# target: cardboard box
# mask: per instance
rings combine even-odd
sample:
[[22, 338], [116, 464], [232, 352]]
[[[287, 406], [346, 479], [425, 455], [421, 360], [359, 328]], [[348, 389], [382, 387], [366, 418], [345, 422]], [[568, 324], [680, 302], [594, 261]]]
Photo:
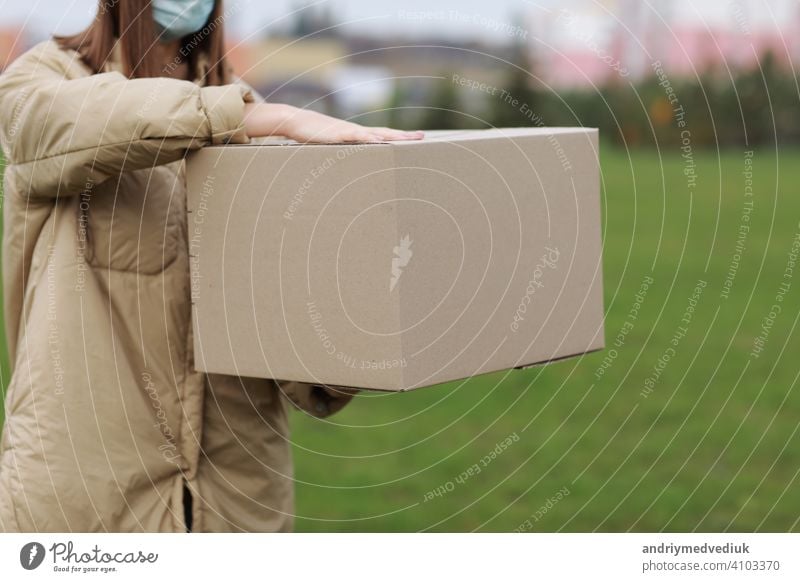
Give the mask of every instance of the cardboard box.
[[258, 144], [207, 147], [192, 154], [187, 163], [189, 210], [188, 227], [196, 368], [209, 372], [395, 391], [402, 391], [490, 372], [542, 363], [601, 349], [604, 345], [599, 174], [597, 130], [583, 128], [524, 128], [429, 132], [423, 141], [379, 144], [300, 145], [290, 141], [268, 140]]

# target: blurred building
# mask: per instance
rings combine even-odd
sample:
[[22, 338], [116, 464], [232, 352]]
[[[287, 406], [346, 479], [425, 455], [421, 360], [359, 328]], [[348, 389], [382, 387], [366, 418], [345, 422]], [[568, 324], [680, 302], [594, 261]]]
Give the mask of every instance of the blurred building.
[[[505, 47], [491, 47], [478, 43], [442, 43], [436, 39], [420, 40], [410, 43], [406, 40], [333, 35], [323, 36], [312, 35], [307, 37], [279, 36], [248, 43], [232, 43], [228, 49], [228, 58], [238, 74], [269, 100], [288, 103], [346, 117], [368, 111], [383, 110], [389, 103], [396, 92], [402, 89], [404, 106], [424, 105], [437, 83], [450, 82], [453, 74], [501, 87], [507, 71], [501, 60], [508, 52]], [[466, 99], [482, 100], [483, 95], [465, 92]]]
[[228, 47], [227, 56], [236, 73], [252, 86], [268, 100], [288, 103], [319, 110], [328, 110], [333, 80], [341, 68], [346, 65], [346, 46], [340, 38], [316, 38], [277, 37], [245, 43], [235, 43]]

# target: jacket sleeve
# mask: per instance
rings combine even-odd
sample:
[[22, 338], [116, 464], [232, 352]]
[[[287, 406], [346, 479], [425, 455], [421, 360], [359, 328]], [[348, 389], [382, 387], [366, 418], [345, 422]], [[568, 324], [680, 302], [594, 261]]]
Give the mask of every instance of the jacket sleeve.
[[74, 195], [121, 172], [149, 167], [181, 159], [187, 150], [218, 143], [245, 143], [249, 141], [243, 126], [244, 103], [254, 99], [247, 88], [237, 84], [203, 87], [187, 81], [165, 78], [128, 79], [118, 71], [70, 78], [66, 69], [76, 66], [67, 53], [47, 43], [43, 43], [16, 60], [0, 77], [0, 142], [5, 152], [12, 182], [16, 191], [33, 198]]

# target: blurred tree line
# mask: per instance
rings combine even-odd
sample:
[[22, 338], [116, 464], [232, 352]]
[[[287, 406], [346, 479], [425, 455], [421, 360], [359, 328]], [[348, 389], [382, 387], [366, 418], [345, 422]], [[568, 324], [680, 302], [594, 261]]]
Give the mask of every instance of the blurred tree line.
[[694, 146], [715, 146], [800, 143], [800, 88], [790, 67], [782, 65], [773, 54], [767, 53], [760, 60], [760, 67], [731, 73], [722, 65], [705, 69], [697, 78], [676, 77], [667, 72], [667, 82], [675, 92], [671, 103], [663, 82], [655, 73], [633, 84], [626, 78], [614, 77], [598, 89], [555, 91], [538, 87], [520, 54], [515, 66], [510, 66], [502, 87], [515, 101], [486, 93], [478, 96], [479, 106], [475, 106], [477, 90], [455, 84], [450, 73], [442, 73], [443, 79], [435, 83], [424, 102], [410, 108], [405, 100], [406, 90], [400, 87], [389, 105], [391, 123], [399, 127], [430, 129], [470, 129], [490, 127], [537, 126], [578, 126], [597, 127], [606, 141], [631, 146], [680, 144], [682, 129], [678, 128], [676, 110], [679, 106]]

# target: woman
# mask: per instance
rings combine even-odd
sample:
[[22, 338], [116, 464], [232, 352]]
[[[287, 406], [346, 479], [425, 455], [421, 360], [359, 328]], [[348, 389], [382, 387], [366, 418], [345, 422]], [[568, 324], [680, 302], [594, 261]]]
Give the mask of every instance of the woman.
[[185, 210], [184, 155], [207, 144], [246, 143], [253, 138], [278, 134], [306, 142], [420, 139], [421, 133], [364, 127], [285, 105], [259, 103], [248, 87], [232, 80], [223, 56], [222, 3], [206, 0], [101, 0], [96, 19], [84, 33], [38, 44], [0, 75], [0, 133], [5, 154], [3, 268], [7, 341], [14, 372], [6, 394], [6, 418], [0, 449], [0, 531], [288, 531], [293, 527], [292, 469], [284, 394], [311, 414], [324, 416], [340, 409], [353, 395], [332, 387], [202, 374], [194, 370]]

